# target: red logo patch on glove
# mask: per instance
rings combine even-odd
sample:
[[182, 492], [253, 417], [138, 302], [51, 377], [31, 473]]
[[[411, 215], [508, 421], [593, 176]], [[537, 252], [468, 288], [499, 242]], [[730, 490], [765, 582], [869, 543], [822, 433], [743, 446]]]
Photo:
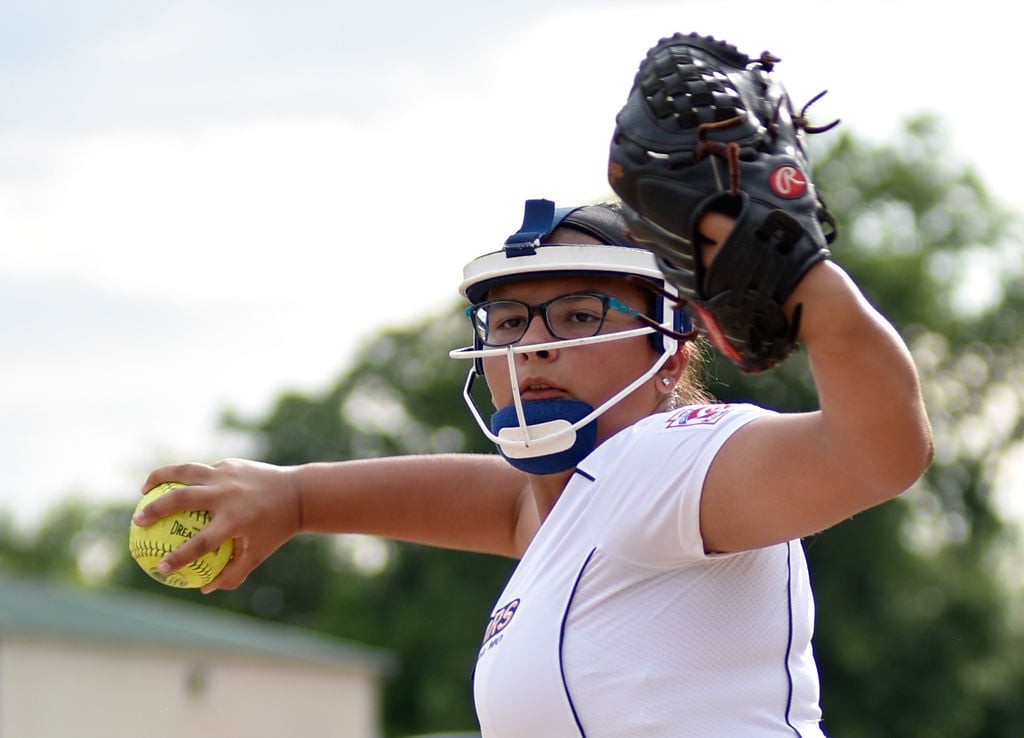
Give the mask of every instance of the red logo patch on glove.
[[785, 199], [795, 199], [804, 195], [807, 191], [807, 182], [802, 172], [796, 166], [786, 165], [775, 169], [770, 176], [769, 183], [772, 191], [778, 196]]

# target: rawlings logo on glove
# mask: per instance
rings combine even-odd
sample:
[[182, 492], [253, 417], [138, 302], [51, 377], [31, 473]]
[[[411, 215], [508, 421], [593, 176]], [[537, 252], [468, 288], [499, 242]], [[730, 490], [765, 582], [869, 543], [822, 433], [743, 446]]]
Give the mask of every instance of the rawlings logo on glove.
[[772, 191], [780, 197], [788, 199], [802, 197], [807, 191], [808, 183], [802, 172], [793, 166], [786, 165], [778, 168], [771, 175], [769, 180]]

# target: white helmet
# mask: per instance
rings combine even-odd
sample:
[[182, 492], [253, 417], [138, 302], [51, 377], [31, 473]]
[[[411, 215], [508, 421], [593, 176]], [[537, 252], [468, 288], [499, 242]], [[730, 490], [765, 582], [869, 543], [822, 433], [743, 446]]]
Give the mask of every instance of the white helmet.
[[[620, 210], [614, 203], [557, 209], [549, 200], [527, 200], [522, 228], [507, 239], [503, 249], [477, 258], [466, 266], [460, 292], [473, 304], [467, 311], [472, 320], [475, 307], [486, 300], [489, 291], [499, 285], [541, 278], [594, 275], [617, 276], [633, 280], [650, 290], [653, 298], [651, 315], [638, 314], [624, 305], [615, 308], [628, 310], [645, 326], [629, 330], [520, 346], [512, 344], [488, 349], [475, 331], [474, 346], [451, 351], [451, 358], [474, 360], [465, 384], [464, 397], [480, 428], [512, 465], [533, 474], [555, 473], [574, 467], [596, 444], [596, 418], [654, 375], [676, 351], [680, 341], [693, 337], [691, 326], [679, 302], [675, 288], [666, 282], [653, 253], [630, 242]], [[597, 408], [577, 400], [550, 400], [523, 402], [519, 393], [515, 354], [630, 338], [649, 333], [660, 354], [650, 368]], [[498, 410], [487, 425], [470, 393], [475, 379], [483, 373], [481, 358], [489, 356], [505, 356], [509, 366], [514, 405]], [[549, 235], [558, 227], [575, 229], [596, 238], [601, 244], [564, 244], [547, 242]]]

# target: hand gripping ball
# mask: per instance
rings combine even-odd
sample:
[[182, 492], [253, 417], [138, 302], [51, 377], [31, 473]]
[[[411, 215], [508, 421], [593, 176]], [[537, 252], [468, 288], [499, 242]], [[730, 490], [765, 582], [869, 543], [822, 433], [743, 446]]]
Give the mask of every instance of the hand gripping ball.
[[[180, 588], [199, 588], [211, 582], [222, 570], [231, 558], [234, 544], [230, 539], [216, 549], [176, 571], [166, 575], [159, 572], [157, 566], [163, 558], [199, 532], [211, 519], [207, 511], [180, 511], [159, 520], [147, 527], [141, 527], [131, 522], [129, 534], [129, 550], [132, 557], [149, 576], [164, 585]], [[161, 495], [177, 487], [186, 486], [178, 483], [171, 482], [159, 485], [143, 496], [136, 507], [136, 513]]]

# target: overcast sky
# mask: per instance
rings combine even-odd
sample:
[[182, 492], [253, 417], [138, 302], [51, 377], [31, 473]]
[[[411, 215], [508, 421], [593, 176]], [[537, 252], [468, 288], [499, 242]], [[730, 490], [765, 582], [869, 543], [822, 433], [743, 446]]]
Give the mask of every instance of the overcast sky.
[[133, 500], [148, 469], [159, 463], [243, 454], [236, 440], [216, 435], [217, 418], [228, 407], [258, 418], [283, 390], [318, 391], [339, 373], [362, 338], [448, 307], [466, 260], [496, 247], [519, 223], [524, 198], [545, 196], [565, 205], [601, 196], [611, 123], [645, 50], [665, 34], [694, 30], [727, 39], [754, 56], [767, 48], [783, 59], [777, 70], [798, 102], [830, 90], [811, 111], [821, 123], [840, 116], [850, 132], [885, 141], [911, 116], [933, 112], [952, 135], [951, 159], [972, 163], [996, 198], [1024, 213], [1024, 196], [1018, 184], [1023, 155], [1008, 137], [1024, 110], [1013, 80], [1020, 63], [1016, 30], [1002, 0], [950, 3], [905, 0], [633, 3], [572, 0], [365, 2], [0, 0], [0, 446], [0, 505], [27, 524], [67, 497]]

